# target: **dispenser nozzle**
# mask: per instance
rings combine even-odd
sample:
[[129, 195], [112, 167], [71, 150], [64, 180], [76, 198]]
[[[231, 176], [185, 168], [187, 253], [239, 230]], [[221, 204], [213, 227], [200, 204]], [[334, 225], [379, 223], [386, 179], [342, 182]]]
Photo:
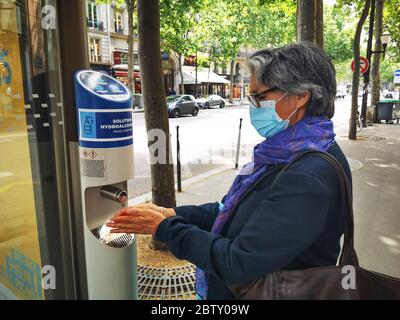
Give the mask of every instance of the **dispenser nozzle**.
[[104, 197], [111, 200], [121, 203], [122, 206], [125, 206], [126, 200], [127, 202], [128, 196], [127, 191], [118, 188], [113, 186], [103, 186], [100, 190], [100, 194]]

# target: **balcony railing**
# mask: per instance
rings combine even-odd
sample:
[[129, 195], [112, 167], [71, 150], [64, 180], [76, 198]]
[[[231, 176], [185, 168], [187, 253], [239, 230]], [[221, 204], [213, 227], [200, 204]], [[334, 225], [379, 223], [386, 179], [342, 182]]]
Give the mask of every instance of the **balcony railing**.
[[102, 22], [91, 20], [87, 19], [87, 23], [88, 27], [97, 29], [101, 31], [104, 31], [104, 23]]
[[89, 56], [90, 62], [102, 62], [102, 57], [101, 55], [91, 54]]
[[115, 32], [119, 34], [124, 34], [124, 29], [120, 28], [115, 28]]

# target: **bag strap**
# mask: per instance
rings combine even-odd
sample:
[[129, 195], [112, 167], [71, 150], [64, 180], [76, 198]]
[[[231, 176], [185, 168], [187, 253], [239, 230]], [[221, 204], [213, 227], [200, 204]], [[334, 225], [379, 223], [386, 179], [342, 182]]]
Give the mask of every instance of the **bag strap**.
[[305, 156], [310, 155], [317, 155], [329, 162], [335, 171], [338, 177], [340, 189], [340, 195], [344, 217], [345, 228], [344, 233], [344, 241], [342, 251], [340, 255], [339, 262], [339, 266], [348, 265], [359, 266], [357, 255], [354, 246], [354, 220], [352, 200], [352, 194], [348, 180], [344, 170], [338, 161], [330, 154], [326, 152], [315, 150], [309, 150], [295, 156], [280, 172], [275, 179], [277, 182], [279, 175], [288, 170], [291, 165]]

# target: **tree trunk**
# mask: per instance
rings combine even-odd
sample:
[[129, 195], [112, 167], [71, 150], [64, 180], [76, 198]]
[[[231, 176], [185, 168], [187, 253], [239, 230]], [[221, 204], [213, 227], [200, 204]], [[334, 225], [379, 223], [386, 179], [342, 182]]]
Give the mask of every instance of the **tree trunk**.
[[297, 42], [306, 41], [314, 43], [323, 48], [323, 0], [297, 0]]
[[353, 48], [354, 52], [355, 70], [353, 74], [352, 87], [352, 102], [350, 122], [349, 131], [349, 139], [356, 140], [356, 122], [358, 107], [358, 96], [360, 76], [360, 39], [363, 26], [368, 15], [369, 9], [371, 5], [371, 0], [366, 0], [364, 6], [360, 19], [357, 25], [356, 32], [354, 37]]
[[[374, 48], [375, 53], [373, 59], [371, 71], [372, 82], [371, 99], [371, 105], [376, 106], [380, 98], [380, 60], [381, 54], [378, 52], [382, 50], [382, 45], [380, 37], [382, 33], [383, 29], [383, 14], [384, 0], [376, 0], [375, 7], [376, 5], [375, 26], [375, 50]], [[376, 117], [377, 111], [375, 107], [375, 119]]]
[[[160, 15], [159, 0], [137, 0], [139, 47], [139, 59], [141, 70], [141, 76], [144, 100], [146, 128], [148, 133], [148, 144], [150, 148], [153, 143], [165, 138], [165, 146], [163, 142], [160, 147], [156, 152], [165, 152], [166, 157], [166, 162], [161, 161], [151, 162], [152, 200], [154, 204], [169, 208], [176, 206], [174, 179], [174, 171], [172, 159], [170, 159], [171, 151], [169, 125], [162, 71], [160, 43]], [[153, 244], [155, 249], [166, 249], [165, 245], [153, 239]], [[154, 129], [162, 131], [158, 134], [165, 136], [163, 137], [156, 135], [155, 140], [149, 132]], [[154, 159], [155, 154], [150, 154], [150, 157]]]
[[[364, 84], [362, 102], [361, 110], [362, 126], [366, 127], [367, 106], [369, 90], [370, 78], [370, 72], [371, 68], [367, 68], [369, 69], [364, 73]], [[367, 50], [366, 57], [368, 61], [371, 61], [372, 54], [372, 50], [373, 30], [374, 26], [375, 4], [375, 0], [371, 0], [371, 6], [369, 26], [368, 37]]]
[[184, 79], [182, 67], [182, 55], [180, 54], [178, 54], [178, 63], [180, 78], [181, 78], [181, 82], [179, 88], [179, 94], [185, 94], [184, 83]]
[[234, 68], [235, 60], [231, 60], [231, 64], [230, 77], [230, 88], [229, 103], [233, 104], [233, 93], [234, 77]]
[[125, 0], [127, 6], [128, 16], [128, 30], [129, 28], [128, 37], [128, 87], [131, 91], [132, 94], [135, 94], [134, 70], [134, 28], [135, 30], [134, 23], [134, 18], [135, 0]]

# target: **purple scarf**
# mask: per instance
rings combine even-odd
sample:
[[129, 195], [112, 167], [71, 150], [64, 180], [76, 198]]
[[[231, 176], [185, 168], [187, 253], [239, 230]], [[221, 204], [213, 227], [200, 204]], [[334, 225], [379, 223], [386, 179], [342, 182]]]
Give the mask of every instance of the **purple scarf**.
[[[267, 171], [267, 166], [272, 165], [287, 164], [293, 159], [296, 154], [309, 150], [327, 151], [334, 142], [335, 135], [333, 131], [333, 125], [332, 121], [325, 117], [306, 117], [299, 121], [296, 125], [292, 126], [255, 146], [253, 153], [253, 162], [245, 165], [239, 174], [235, 179], [226, 196], [223, 209], [219, 213], [212, 227], [211, 232], [215, 234], [220, 234], [224, 226], [231, 218], [233, 210], [241, 199], [244, 193], [254, 185], [260, 177], [264, 175]], [[205, 274], [202, 269], [196, 268], [196, 293], [202, 300], [207, 299], [207, 294], [208, 288], [205, 278]]]

